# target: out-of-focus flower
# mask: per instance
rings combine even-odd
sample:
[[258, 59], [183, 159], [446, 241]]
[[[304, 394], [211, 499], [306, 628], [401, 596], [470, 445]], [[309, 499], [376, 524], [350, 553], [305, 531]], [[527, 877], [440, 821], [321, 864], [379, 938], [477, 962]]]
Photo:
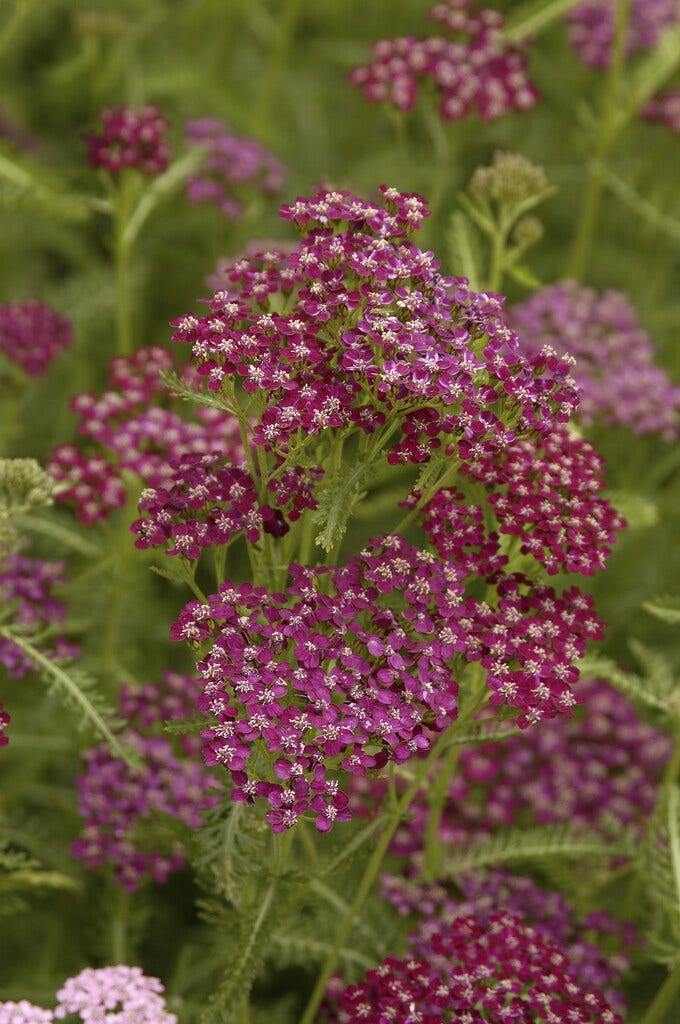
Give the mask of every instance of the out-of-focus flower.
[[147, 683], [139, 691], [123, 686], [120, 697], [121, 710], [129, 725], [121, 737], [122, 742], [142, 758], [143, 766], [137, 769], [116, 758], [104, 746], [85, 751], [86, 772], [78, 778], [79, 808], [85, 827], [73, 846], [73, 855], [83, 860], [89, 868], [112, 865], [116, 881], [130, 891], [136, 890], [144, 878], [150, 877], [157, 882], [163, 882], [186, 862], [186, 850], [177, 835], [163, 829], [161, 815], [166, 815], [191, 828], [201, 825], [201, 812], [217, 800], [212, 774], [196, 762], [201, 740], [184, 735], [175, 743], [159, 733], [164, 721], [181, 719], [192, 713], [197, 689], [196, 682], [187, 676], [166, 672], [162, 685]]
[[187, 184], [187, 197], [190, 203], [210, 203], [216, 206], [224, 216], [235, 220], [241, 217], [244, 209], [244, 198], [248, 195], [262, 193], [271, 196], [280, 193], [286, 170], [270, 150], [254, 139], [236, 137], [225, 123], [213, 118], [202, 118], [187, 122], [186, 129], [187, 138], [191, 143], [199, 145], [206, 150], [206, 157], [198, 172]]
[[66, 1018], [69, 1014], [77, 1014], [83, 1024], [93, 1024], [101, 1021], [107, 1024], [176, 1024], [176, 1015], [166, 1012], [162, 983], [156, 978], [143, 975], [141, 968], [121, 965], [96, 969], [87, 968], [74, 977], [68, 979], [57, 993], [58, 1001], [54, 1011], [55, 1020]]
[[0, 746], [4, 746], [8, 744], [10, 738], [4, 733], [5, 727], [10, 723], [10, 715], [3, 709], [3, 705], [0, 703]]
[[680, 134], [680, 90], [672, 90], [652, 98], [642, 110], [642, 117], [646, 120], [658, 123], [674, 134]]
[[163, 172], [168, 165], [171, 153], [170, 146], [165, 136], [170, 124], [152, 103], [138, 109], [121, 106], [100, 111], [101, 132], [89, 133], [85, 136], [88, 162], [95, 167], [103, 167], [113, 175], [118, 175], [124, 168], [136, 168], [146, 175], [154, 175]]
[[491, 120], [502, 116], [510, 110], [526, 111], [533, 106], [539, 96], [527, 75], [526, 59], [517, 48], [502, 39], [503, 17], [497, 10], [478, 8], [468, 0], [447, 0], [432, 8], [428, 16], [441, 26], [442, 33], [422, 39], [411, 37], [388, 38], [372, 46], [373, 59], [366, 65], [354, 68], [349, 77], [350, 83], [359, 86], [367, 99], [373, 102], [387, 101], [404, 112], [413, 109], [421, 84], [431, 82], [440, 97], [439, 110], [444, 121], [460, 120], [476, 111], [484, 119]]
[[53, 1011], [36, 1006], [25, 1000], [17, 1002], [12, 1001], [0, 1002], [0, 1024], [52, 1024], [54, 1017]]
[[54, 310], [33, 299], [0, 306], [0, 351], [10, 360], [30, 376], [40, 376], [59, 353], [69, 346], [72, 340], [72, 324]]
[[[610, 64], [615, 35], [617, 0], [586, 0], [572, 9], [567, 15], [570, 41], [582, 61], [589, 66], [603, 68]], [[677, 22], [680, 15], [677, 0], [630, 0], [630, 12], [627, 30], [626, 53], [630, 56], [641, 50], [649, 50], [655, 46], [664, 30]]]
[[654, 347], [649, 335], [641, 326], [636, 312], [627, 297], [618, 291], [608, 290], [601, 294], [574, 281], [545, 286], [527, 300], [510, 311], [510, 318], [527, 352], [536, 352], [549, 347], [561, 355], [569, 355], [574, 358], [573, 375], [583, 394], [576, 415], [586, 426], [596, 421], [607, 425], [622, 424], [640, 434], [658, 432], [669, 439], [676, 436], [680, 417], [680, 387], [673, 385], [663, 370], [654, 364]]
[[[67, 608], [53, 596], [53, 588], [63, 585], [64, 562], [55, 563], [29, 558], [15, 552], [8, 555], [0, 566], [0, 596], [3, 606], [11, 609], [10, 616], [2, 621], [4, 626], [16, 629], [18, 634], [27, 634], [28, 640], [48, 629], [63, 626]], [[4, 665], [10, 676], [18, 678], [36, 670], [36, 666], [30, 657], [15, 643], [7, 637], [0, 637], [0, 664]], [[79, 649], [67, 641], [63, 635], [50, 636], [48, 645], [41, 643], [41, 650], [53, 660], [76, 657]]]

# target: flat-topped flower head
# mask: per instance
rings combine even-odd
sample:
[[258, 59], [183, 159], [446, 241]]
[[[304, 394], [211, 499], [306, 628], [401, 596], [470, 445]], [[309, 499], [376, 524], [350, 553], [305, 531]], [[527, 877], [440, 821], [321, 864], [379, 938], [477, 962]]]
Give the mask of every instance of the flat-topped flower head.
[[236, 221], [243, 215], [245, 202], [249, 195], [277, 195], [281, 190], [286, 170], [273, 153], [255, 139], [237, 137], [225, 123], [213, 118], [203, 118], [187, 121], [186, 134], [189, 142], [202, 146], [206, 152], [205, 160], [194, 177], [187, 182], [187, 198], [190, 203], [209, 203], [216, 206], [225, 217]]
[[511, 110], [526, 111], [536, 103], [538, 95], [528, 77], [526, 59], [518, 48], [504, 40], [502, 33], [504, 18], [498, 11], [479, 7], [470, 0], [447, 0], [430, 9], [429, 18], [440, 26], [440, 33], [419, 39], [412, 36], [388, 38], [373, 45], [371, 62], [351, 70], [349, 83], [359, 86], [369, 101], [390, 103], [399, 110], [410, 111], [415, 105], [421, 86], [430, 84], [439, 98], [439, 111], [445, 121], [459, 120], [476, 113], [485, 120], [494, 120]]
[[174, 1014], [167, 1012], [164, 998], [161, 994], [164, 988], [158, 978], [145, 976], [139, 967], [123, 965], [101, 968], [87, 968], [74, 977], [68, 979], [57, 993], [57, 1004], [54, 1011], [54, 1019], [58, 1020], [74, 1015], [85, 1024], [103, 1021], [107, 1024], [176, 1024], [177, 1018]]
[[[616, 29], [617, 0], [585, 0], [567, 13], [570, 41], [583, 63], [596, 68], [606, 68], [611, 62]], [[630, 0], [630, 13], [627, 29], [626, 52], [629, 57], [640, 51], [654, 49], [665, 29], [677, 23], [680, 16], [677, 0]]]
[[564, 949], [518, 916], [506, 911], [483, 916], [462, 915], [436, 929], [417, 949], [401, 958], [390, 957], [366, 975], [366, 980], [348, 988], [340, 998], [337, 1022], [344, 1024], [438, 1024], [505, 1024], [509, 1021], [538, 1024], [572, 1021], [578, 1024], [623, 1024], [623, 1018], [612, 1010], [601, 993], [587, 988], [580, 982]]
[[137, 690], [124, 685], [120, 694], [120, 709], [128, 724], [120, 740], [140, 757], [143, 766], [134, 768], [112, 755], [105, 745], [91, 749], [82, 755], [87, 769], [78, 779], [79, 810], [84, 822], [83, 830], [73, 847], [73, 854], [91, 868], [107, 865], [113, 867], [115, 880], [128, 891], [135, 891], [146, 877], [162, 883], [186, 862], [188, 852], [178, 835], [163, 828], [163, 817], [167, 816], [191, 829], [198, 828], [202, 822], [201, 812], [217, 800], [214, 777], [195, 759], [200, 750], [200, 739], [185, 735], [175, 742], [162, 733], [164, 721], [176, 721], [192, 714], [197, 691], [196, 681], [179, 673], [166, 672], [161, 684], [147, 683]]
[[171, 151], [166, 135], [170, 125], [152, 103], [138, 109], [121, 106], [102, 110], [98, 116], [102, 126], [98, 133], [89, 133], [85, 136], [88, 163], [92, 166], [106, 168], [114, 177], [126, 169], [137, 169], [147, 176], [162, 173], [169, 163]]
[[238, 435], [238, 422], [234, 416], [216, 409], [194, 408], [194, 420], [186, 418], [188, 406], [172, 400], [159, 374], [174, 367], [171, 353], [158, 347], [139, 349], [133, 356], [112, 360], [108, 389], [102, 395], [84, 394], [71, 399], [71, 408], [80, 418], [79, 433], [85, 440], [83, 446], [69, 445], [57, 447], [53, 452], [48, 467], [50, 475], [61, 486], [56, 496], [59, 501], [74, 504], [79, 518], [88, 525], [107, 518], [112, 509], [123, 507], [127, 498], [125, 472], [137, 475], [141, 486], [160, 488], [173, 479], [175, 461], [194, 454], [217, 451], [239, 463], [242, 458], [242, 449]]
[[39, 1007], [25, 1000], [0, 1002], [0, 1024], [52, 1024], [54, 1017], [53, 1011]]
[[0, 306], [0, 350], [10, 361], [18, 366], [29, 376], [41, 376], [53, 360], [71, 344], [73, 332], [71, 322], [49, 307], [33, 299]]
[[527, 300], [510, 311], [510, 318], [527, 352], [536, 352], [548, 347], [562, 355], [574, 358], [573, 375], [583, 394], [576, 415], [584, 425], [598, 422], [608, 426], [621, 424], [640, 434], [658, 432], [668, 439], [676, 436], [680, 419], [680, 390], [654, 362], [654, 346], [649, 335], [640, 324], [637, 312], [623, 293], [611, 289], [600, 293], [573, 280], [542, 288]]
[[293, 464], [295, 452], [315, 438], [321, 462], [339, 431], [346, 438], [385, 434], [391, 438], [385, 449], [388, 463], [425, 463], [439, 450], [456, 457], [495, 451], [521, 433], [548, 433], [557, 422], [565, 421], [576, 406], [577, 394], [566, 363], [552, 354], [521, 355], [518, 338], [506, 324], [499, 296], [473, 293], [466, 280], [441, 277], [436, 257], [409, 241], [428, 211], [423, 198], [383, 186], [379, 201], [365, 201], [345, 191], [324, 190], [311, 198], [299, 198], [281, 208], [281, 217], [297, 225], [303, 237], [292, 252], [262, 252], [221, 267], [224, 286], [208, 302], [207, 316], [188, 314], [174, 321], [174, 340], [191, 344], [194, 363], [207, 388], [229, 403], [242, 402], [245, 415], [253, 416], [252, 441]]

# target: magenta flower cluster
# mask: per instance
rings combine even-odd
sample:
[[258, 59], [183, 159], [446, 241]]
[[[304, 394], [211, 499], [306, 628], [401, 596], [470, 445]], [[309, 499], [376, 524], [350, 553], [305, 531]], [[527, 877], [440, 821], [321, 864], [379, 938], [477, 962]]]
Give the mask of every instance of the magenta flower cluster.
[[[387, 448], [388, 463], [424, 463], [438, 449], [465, 458], [491, 454], [521, 432], [532, 429], [544, 434], [569, 418], [578, 398], [566, 363], [547, 353], [524, 358], [514, 332], [505, 325], [498, 297], [473, 294], [464, 279], [442, 278], [432, 253], [422, 251], [406, 239], [428, 213], [423, 199], [383, 186], [381, 204], [366, 202], [346, 192], [326, 192], [282, 206], [280, 216], [297, 224], [304, 237], [292, 254], [272, 253], [236, 261], [229, 276], [232, 289], [220, 291], [209, 301], [210, 313], [202, 318], [189, 313], [175, 321], [175, 340], [189, 342], [197, 368], [209, 388], [233, 404], [239, 383], [259, 411], [252, 441], [283, 460], [315, 438], [329, 442], [337, 433], [373, 436], [400, 434]], [[280, 293], [287, 303], [287, 313], [269, 312], [270, 298]], [[510, 431], [498, 415], [501, 402], [515, 426]]]
[[648, 334], [640, 325], [637, 313], [623, 293], [607, 290], [601, 294], [574, 281], [544, 287], [510, 312], [511, 320], [527, 352], [536, 352], [549, 345], [562, 355], [570, 354], [575, 360], [573, 374], [583, 394], [577, 415], [584, 424], [625, 425], [639, 434], [659, 432], [669, 439], [676, 436], [680, 417], [680, 387], [672, 384], [663, 370], [654, 364], [654, 346]]
[[[17, 553], [7, 555], [0, 568], [0, 596], [3, 606], [11, 609], [10, 617], [4, 620], [4, 625], [12, 627], [28, 635], [28, 639], [50, 629], [49, 644], [41, 643], [41, 649], [53, 660], [72, 658], [78, 654], [78, 648], [70, 643], [58, 631], [64, 624], [67, 609], [53, 594], [54, 589], [64, 585], [64, 562], [50, 562], [29, 558]], [[29, 656], [8, 638], [0, 637], [0, 662], [12, 677], [19, 678], [36, 671], [37, 667]]]
[[103, 110], [98, 114], [101, 124], [99, 133], [86, 133], [87, 158], [90, 165], [104, 168], [113, 175], [118, 175], [125, 169], [137, 169], [147, 176], [162, 173], [169, 163], [171, 151], [166, 135], [170, 125], [152, 103], [138, 109], [121, 106]]
[[642, 110], [642, 117], [646, 120], [660, 124], [674, 134], [680, 134], [680, 89], [670, 90], [651, 99]]
[[416, 102], [421, 85], [430, 81], [439, 95], [439, 111], [445, 122], [463, 119], [476, 111], [485, 121], [499, 118], [510, 110], [526, 111], [535, 104], [539, 95], [528, 77], [526, 59], [518, 49], [504, 40], [502, 33], [504, 18], [498, 11], [486, 8], [477, 9], [469, 0], [447, 0], [432, 8], [428, 17], [441, 26], [441, 33], [420, 40], [411, 36], [386, 39], [373, 45], [371, 62], [351, 70], [349, 83], [359, 86], [370, 102], [387, 102], [404, 111], [410, 111]]
[[10, 715], [3, 709], [3, 705], [0, 703], [0, 746], [4, 746], [8, 744], [9, 738], [5, 733], [5, 727], [10, 723]]
[[603, 995], [582, 985], [563, 947], [516, 915], [506, 911], [482, 915], [460, 915], [423, 938], [417, 949], [400, 959], [391, 957], [366, 975], [365, 980], [347, 989], [340, 998], [337, 1024], [462, 1024], [504, 1024], [508, 1021], [537, 1024], [552, 1024], [569, 1021], [575, 1024], [623, 1024], [623, 1018], [611, 1009]]
[[281, 190], [286, 172], [285, 168], [270, 150], [254, 139], [237, 137], [225, 123], [213, 118], [203, 118], [187, 121], [186, 134], [189, 142], [204, 147], [207, 156], [198, 173], [187, 182], [187, 197], [190, 203], [212, 203], [226, 217], [235, 221], [243, 215], [245, 195], [262, 193], [269, 196], [277, 195]]
[[54, 1010], [47, 1010], [25, 1001], [15, 1002], [0, 1002], [0, 1024], [50, 1024], [73, 1015], [84, 1024], [99, 1022], [106, 1024], [176, 1024], [178, 1018], [166, 1010], [162, 984], [157, 978], [144, 976], [139, 967], [118, 965], [96, 969], [87, 968], [65, 982], [56, 995], [57, 1003]]
[[185, 734], [175, 743], [158, 732], [164, 721], [182, 719], [192, 714], [197, 692], [195, 679], [167, 671], [161, 684], [146, 683], [138, 691], [126, 686], [120, 692], [120, 709], [128, 724], [120, 740], [141, 758], [143, 767], [132, 767], [113, 755], [105, 745], [84, 752], [86, 771], [78, 778], [79, 812], [84, 821], [83, 831], [74, 844], [72, 853], [90, 868], [108, 865], [113, 867], [115, 880], [129, 891], [135, 891], [146, 877], [162, 883], [186, 862], [186, 850], [175, 830], [163, 828], [163, 817], [168, 816], [192, 829], [200, 827], [202, 811], [216, 802], [217, 792], [212, 774], [197, 762], [201, 741]]
[[[206, 763], [228, 767], [234, 784], [233, 799], [250, 803], [258, 796], [269, 801], [268, 819], [274, 831], [284, 831], [311, 809], [321, 832], [350, 817], [347, 798], [327, 772], [338, 768], [361, 775], [390, 761], [400, 763], [430, 747], [433, 735], [447, 727], [457, 717], [458, 677], [466, 662], [479, 661], [486, 670], [491, 704], [515, 707], [521, 726], [570, 711], [574, 699], [569, 683], [578, 677], [574, 662], [583, 654], [587, 640], [601, 637], [601, 623], [593, 616], [591, 599], [573, 588], [561, 595], [518, 574], [493, 573], [487, 577], [489, 593], [495, 593], [497, 606], [466, 593], [466, 584], [479, 578], [475, 566], [441, 560], [395, 536], [385, 536], [340, 568], [290, 566], [291, 584], [285, 593], [269, 593], [263, 588], [225, 584], [206, 603], [189, 602], [170, 634], [198, 648], [213, 643], [198, 665], [204, 688], [197, 707], [217, 719], [217, 725], [204, 733]], [[276, 782], [257, 774], [255, 753], [260, 739], [275, 757]]]
[[126, 471], [135, 474], [145, 486], [160, 487], [172, 479], [176, 466], [184, 456], [217, 450], [237, 461], [242, 457], [237, 422], [234, 417], [218, 410], [200, 407], [195, 410], [196, 422], [187, 420], [175, 410], [160, 373], [173, 368], [172, 356], [157, 346], [137, 350], [133, 356], [113, 359], [108, 388], [101, 396], [86, 394], [71, 399], [71, 407], [80, 419], [79, 432], [89, 443], [86, 451], [74, 445], [60, 446], [53, 451], [47, 470], [60, 486], [56, 494], [57, 501], [74, 503], [79, 518], [87, 525], [106, 519], [112, 510], [124, 506], [127, 494], [125, 478]]
[[18, 366], [29, 376], [41, 376], [49, 365], [72, 342], [72, 326], [70, 322], [48, 306], [32, 300], [0, 305], [0, 350], [10, 361]]
[[[596, 68], [606, 68], [611, 62], [616, 23], [617, 0], [585, 0], [567, 13], [570, 41], [583, 63]], [[626, 53], [630, 56], [641, 50], [650, 50], [655, 46], [664, 30], [677, 23], [680, 14], [676, 0], [630, 0], [630, 12], [627, 32]]]
[[444, 929], [458, 917], [472, 913], [480, 922], [499, 911], [509, 911], [525, 920], [540, 933], [565, 951], [579, 983], [589, 990], [602, 991], [612, 1009], [624, 1016], [627, 1004], [619, 989], [622, 977], [630, 965], [630, 954], [641, 939], [633, 925], [614, 918], [604, 910], [590, 913], [580, 920], [560, 893], [539, 888], [531, 878], [512, 875], [501, 868], [489, 871], [476, 871], [459, 876], [455, 885], [461, 895], [453, 893], [451, 886], [444, 883], [429, 884], [413, 879], [390, 875], [383, 878], [381, 895], [403, 915], [416, 915], [418, 930], [409, 940], [410, 950], [422, 957], [426, 957], [431, 935]]

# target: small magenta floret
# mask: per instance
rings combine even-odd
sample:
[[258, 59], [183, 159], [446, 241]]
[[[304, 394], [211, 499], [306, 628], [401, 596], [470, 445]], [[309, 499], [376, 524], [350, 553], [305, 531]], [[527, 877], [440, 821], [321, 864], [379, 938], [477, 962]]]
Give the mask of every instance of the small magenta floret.
[[92, 166], [105, 168], [113, 175], [118, 175], [125, 169], [137, 169], [147, 176], [162, 173], [170, 161], [171, 149], [165, 135], [169, 128], [169, 123], [152, 103], [138, 109], [122, 106], [102, 110], [99, 115], [102, 130], [98, 133], [89, 133], [85, 136], [88, 163]]

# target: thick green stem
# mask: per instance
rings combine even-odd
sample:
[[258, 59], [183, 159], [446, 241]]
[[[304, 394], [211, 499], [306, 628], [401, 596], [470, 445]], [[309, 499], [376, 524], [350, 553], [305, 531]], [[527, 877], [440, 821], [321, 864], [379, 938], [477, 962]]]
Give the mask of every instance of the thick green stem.
[[131, 300], [130, 279], [132, 248], [126, 230], [130, 213], [130, 183], [124, 176], [116, 201], [114, 225], [114, 251], [116, 298], [116, 326], [117, 352], [119, 356], [129, 356], [133, 350], [132, 307]]
[[332, 948], [322, 968], [300, 1024], [313, 1024], [319, 1007], [323, 999], [328, 980], [335, 969], [340, 953], [373, 886], [392, 838], [402, 819], [433, 765], [446, 748], [450, 740], [460, 726], [457, 721], [441, 736], [426, 759], [419, 764], [411, 784], [402, 796], [393, 812], [387, 816], [384, 828], [366, 867], [353, 901], [337, 934]]
[[120, 964], [126, 964], [128, 959], [128, 923], [130, 896], [128, 892], [116, 884], [115, 893], [116, 906], [111, 919], [110, 933], [111, 937], [111, 963], [115, 965]]
[[680, 957], [678, 957], [668, 976], [662, 985], [641, 1021], [640, 1024], [667, 1024], [672, 1019], [669, 1012], [673, 1007], [680, 992]]
[[586, 190], [566, 271], [566, 276], [581, 279], [586, 271], [592, 242], [595, 231], [603, 189], [603, 179], [599, 168], [606, 165], [621, 126], [618, 116], [618, 108], [623, 70], [625, 65], [628, 28], [630, 16], [631, 0], [617, 0], [615, 35], [611, 62], [605, 86], [600, 116], [595, 133], [597, 139], [594, 153], [589, 163]]

